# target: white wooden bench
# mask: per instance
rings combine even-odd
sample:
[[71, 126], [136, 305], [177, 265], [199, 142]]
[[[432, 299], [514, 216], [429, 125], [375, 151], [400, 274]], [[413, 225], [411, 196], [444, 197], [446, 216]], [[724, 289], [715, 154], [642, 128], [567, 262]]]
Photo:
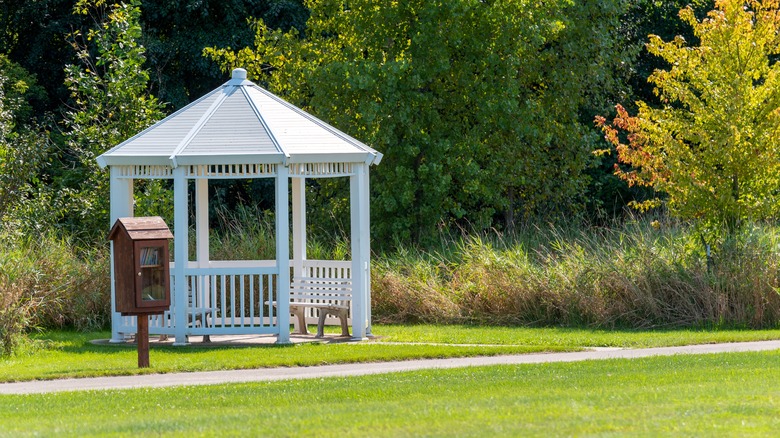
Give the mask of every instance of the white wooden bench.
[[308, 334], [305, 313], [305, 308], [315, 308], [319, 311], [318, 328], [316, 337], [320, 338], [324, 336], [324, 329], [325, 319], [328, 314], [336, 316], [341, 320], [342, 336], [350, 336], [348, 326], [349, 304], [352, 299], [352, 279], [338, 278], [297, 277], [292, 280], [290, 287], [290, 312], [296, 316], [298, 321], [298, 329], [300, 334]]

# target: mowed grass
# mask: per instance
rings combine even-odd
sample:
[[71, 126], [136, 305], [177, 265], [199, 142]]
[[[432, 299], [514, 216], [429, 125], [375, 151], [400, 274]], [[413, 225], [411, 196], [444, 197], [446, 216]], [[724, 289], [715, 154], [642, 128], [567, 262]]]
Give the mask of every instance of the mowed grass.
[[380, 325], [375, 331], [382, 336], [382, 341], [390, 342], [495, 345], [520, 345], [565, 348], [611, 347], [634, 348], [645, 348], [701, 344], [773, 340], [780, 339], [780, 330], [705, 329], [635, 330], [552, 327], [520, 327], [498, 326], [456, 325]]
[[84, 392], [0, 397], [0, 436], [68, 435], [263, 436], [538, 436], [593, 435], [774, 436], [780, 424], [780, 352], [658, 357], [637, 359], [435, 370], [355, 377], [208, 386]]
[[207, 346], [199, 343], [186, 347], [151, 345], [150, 352], [151, 368], [141, 369], [137, 368], [137, 349], [135, 345], [94, 345], [90, 340], [110, 338], [110, 332], [83, 333], [65, 332], [50, 332], [43, 335], [43, 348], [30, 353], [0, 359], [0, 382], [115, 375], [123, 375], [275, 367], [310, 366], [343, 363], [391, 361], [425, 358], [438, 358], [530, 353], [548, 351], [579, 350], [575, 347], [566, 348], [519, 344], [509, 345], [458, 345], [392, 344], [373, 342], [324, 344], [316, 343], [285, 345], [221, 346]]
[[[373, 342], [330, 344], [301, 344], [286, 346], [269, 345], [244, 347], [206, 346], [199, 344], [188, 347], [179, 347], [152, 345], [150, 356], [151, 368], [141, 369], [137, 368], [137, 351], [134, 345], [93, 345], [90, 340], [110, 338], [109, 332], [78, 333], [53, 331], [39, 335], [43, 348], [0, 360], [0, 382], [82, 377], [258, 368], [270, 367], [310, 366], [343, 363], [394, 361], [425, 358], [437, 358], [561, 351], [575, 351], [593, 347], [618, 347], [631, 348], [780, 339], [780, 330], [700, 330], [632, 331], [550, 328], [426, 325], [376, 325], [373, 332], [380, 338]], [[339, 328], [329, 328], [334, 334]]]

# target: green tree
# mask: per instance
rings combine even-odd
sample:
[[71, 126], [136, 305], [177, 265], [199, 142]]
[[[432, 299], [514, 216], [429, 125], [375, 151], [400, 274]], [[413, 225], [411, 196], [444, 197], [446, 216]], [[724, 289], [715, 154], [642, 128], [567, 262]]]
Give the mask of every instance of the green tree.
[[31, 104], [35, 111], [34, 116], [40, 119], [47, 112], [54, 112], [57, 116], [60, 105], [68, 99], [68, 92], [64, 84], [64, 75], [63, 66], [72, 59], [72, 52], [65, 39], [65, 34], [82, 27], [82, 17], [72, 14], [74, 0], [1, 0], [0, 5], [0, 52], [32, 74], [42, 79], [39, 85], [46, 90], [45, 95], [35, 96], [30, 99]]
[[656, 35], [667, 42], [680, 35], [693, 45], [698, 42], [691, 27], [679, 19], [679, 12], [681, 8], [690, 7], [698, 18], [702, 18], [706, 13], [714, 8], [715, 0], [633, 0], [621, 21], [621, 33], [627, 43], [637, 47], [638, 51], [636, 59], [629, 66], [630, 71], [628, 82], [637, 100], [652, 101], [655, 97], [652, 84], [648, 83], [647, 78], [657, 69], [669, 67], [663, 59], [651, 54], [646, 45], [649, 35]]
[[[582, 109], [614, 87], [614, 66], [622, 57], [614, 33], [624, 2], [511, 1], [414, 1], [398, 2], [321, 0], [306, 3], [311, 11], [305, 35], [272, 31], [258, 22], [255, 47], [237, 51], [210, 49], [205, 52], [227, 69], [239, 66], [247, 68], [252, 76], [279, 94], [382, 151], [386, 157], [373, 174], [375, 227], [380, 240], [423, 240], [433, 235], [438, 225], [459, 221], [481, 229], [494, 226], [498, 217], [510, 227], [519, 217], [566, 213], [579, 208], [587, 179], [584, 170], [593, 162], [589, 155], [597, 140], [596, 132], [585, 124]], [[320, 185], [320, 199], [339, 209], [346, 203], [331, 183]]]
[[[76, 3], [73, 13], [91, 16], [96, 26], [83, 35], [77, 31], [69, 37], [80, 64], [66, 66], [66, 83], [72, 94], [73, 106], [66, 114], [65, 119], [67, 146], [75, 167], [65, 174], [62, 181], [63, 188], [71, 195], [72, 214], [69, 218], [74, 231], [101, 236], [107, 227], [109, 211], [109, 179], [106, 171], [99, 169], [95, 160], [98, 155], [144, 129], [163, 117], [163, 105], [148, 92], [149, 74], [144, 68], [144, 47], [139, 43], [141, 28], [139, 24], [140, 12], [137, 2], [110, 4], [103, 0], [81, 0]], [[159, 193], [157, 183], [147, 183], [146, 191]]]
[[[139, 4], [142, 11], [140, 21], [143, 31], [141, 42], [146, 48], [146, 67], [150, 73], [150, 82], [153, 93], [174, 109], [178, 109], [224, 82], [226, 77], [217, 67], [201, 56], [202, 48], [212, 45], [242, 47], [252, 43], [253, 33], [245, 24], [250, 17], [262, 18], [272, 28], [288, 29], [294, 27], [303, 30], [308, 13], [301, 0], [142, 0]], [[69, 99], [70, 92], [64, 84], [64, 65], [73, 62], [73, 52], [65, 37], [75, 29], [85, 30], [90, 24], [90, 16], [72, 13], [75, 0], [1, 0], [0, 5], [0, 52], [40, 78], [47, 78], [41, 84], [47, 91], [48, 100], [33, 102], [38, 114], [53, 110], [58, 116], [61, 104]]]
[[37, 178], [40, 168], [47, 160], [49, 153], [49, 143], [47, 134], [29, 119], [31, 108], [28, 102], [28, 97], [42, 92], [33, 79], [26, 71], [16, 64], [9, 61], [4, 55], [0, 55], [0, 224], [5, 225], [5, 233], [16, 227], [20, 221], [16, 213], [34, 192], [38, 182]]
[[242, 47], [252, 43], [253, 34], [246, 21], [251, 17], [261, 18], [272, 28], [287, 30], [291, 28], [303, 29], [309, 13], [300, 0], [143, 0], [141, 22], [144, 30], [142, 42], [147, 49], [146, 53], [153, 89], [158, 97], [178, 109], [225, 82], [225, 76], [216, 66], [201, 55], [203, 48], [215, 45], [221, 46]]
[[[780, 64], [776, 61], [780, 50], [780, 13], [778, 0], [720, 0], [704, 19], [698, 21], [691, 7], [680, 10], [680, 18], [691, 27], [700, 44], [690, 47], [682, 36], [666, 43], [659, 36], [651, 36], [647, 47], [649, 52], [665, 60], [671, 68], [656, 70], [649, 78], [662, 104], [658, 107], [639, 101], [637, 116], [632, 116], [619, 105], [617, 118], [609, 126], [603, 118], [596, 119], [615, 148], [619, 162], [629, 167], [618, 167], [615, 172], [630, 184], [649, 186], [665, 194], [669, 210], [680, 218], [696, 221], [705, 237], [710, 240], [736, 233], [747, 221], [777, 217], [780, 174]], [[636, 204], [639, 208], [657, 207], [662, 201], [656, 199]]]
[[[642, 100], [651, 102], [656, 100], [652, 85], [646, 80], [655, 69], [669, 67], [664, 60], [649, 53], [646, 47], [648, 35], [655, 34], [667, 41], [681, 34], [688, 42], [695, 43], [696, 39], [690, 27], [679, 19], [678, 13], [681, 8], [691, 5], [698, 17], [702, 17], [714, 7], [714, 0], [630, 0], [620, 21], [618, 32], [620, 42], [626, 49], [622, 55], [624, 59], [620, 65], [618, 78], [625, 87], [625, 92], [615, 101], [624, 102]], [[605, 155], [599, 158], [599, 165], [587, 171], [592, 179], [587, 191], [587, 213], [590, 220], [595, 222], [610, 221], [625, 214], [629, 202], [651, 198], [655, 195], [651, 188], [635, 186], [630, 187], [612, 172], [617, 159], [614, 155]], [[629, 106], [630, 112], [635, 110], [634, 106]]]

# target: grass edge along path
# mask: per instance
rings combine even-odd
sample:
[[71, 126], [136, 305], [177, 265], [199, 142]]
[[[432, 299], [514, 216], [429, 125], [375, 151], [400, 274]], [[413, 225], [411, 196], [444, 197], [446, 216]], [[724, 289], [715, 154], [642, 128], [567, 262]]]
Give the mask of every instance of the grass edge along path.
[[780, 340], [736, 343], [714, 344], [623, 350], [618, 349], [575, 352], [531, 354], [496, 356], [462, 357], [443, 359], [422, 359], [390, 362], [356, 363], [320, 366], [197, 372], [191, 373], [153, 374], [137, 376], [120, 376], [79, 379], [68, 379], [0, 384], [0, 394], [19, 394], [89, 390], [122, 389], [149, 387], [165, 387], [189, 385], [203, 385], [299, 379], [317, 379], [412, 371], [427, 369], [440, 369], [481, 366], [531, 364], [613, 359], [629, 359], [686, 354], [705, 354], [780, 350]]
[[44, 434], [112, 435], [127, 436], [140, 434], [234, 436], [239, 434], [285, 436], [314, 433], [318, 436], [473, 436], [478, 435], [543, 436], [625, 434], [654, 435], [679, 435], [772, 436], [780, 425], [780, 381], [771, 377], [780, 374], [780, 352], [691, 355], [563, 363], [429, 370], [356, 377], [253, 383], [52, 394], [0, 396], [0, 435], [29, 436]]
[[375, 325], [375, 332], [384, 342], [365, 342], [349, 344], [311, 344], [291, 346], [181, 348], [177, 347], [151, 348], [151, 369], [138, 369], [135, 346], [102, 346], [90, 344], [90, 340], [110, 337], [108, 332], [81, 333], [56, 331], [41, 334], [42, 347], [35, 351], [9, 358], [0, 359], [0, 382], [58, 379], [65, 378], [239, 369], [308, 366], [347, 363], [359, 363], [432, 358], [465, 357], [564, 351], [579, 351], [585, 348], [602, 347], [635, 348], [780, 339], [780, 330], [693, 330], [635, 331], [553, 328], [494, 327], [489, 326]]

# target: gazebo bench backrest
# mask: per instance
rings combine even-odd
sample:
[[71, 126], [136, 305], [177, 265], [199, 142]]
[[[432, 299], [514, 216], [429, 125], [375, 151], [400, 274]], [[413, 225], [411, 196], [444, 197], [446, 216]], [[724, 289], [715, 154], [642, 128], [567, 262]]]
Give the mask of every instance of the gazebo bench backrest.
[[[349, 308], [349, 303], [352, 299], [352, 283], [351, 279], [337, 278], [325, 278], [297, 277], [292, 280], [290, 288], [290, 297], [291, 303], [302, 304], [320, 304], [337, 307]], [[324, 306], [312, 306], [315, 307], [326, 307]]]

